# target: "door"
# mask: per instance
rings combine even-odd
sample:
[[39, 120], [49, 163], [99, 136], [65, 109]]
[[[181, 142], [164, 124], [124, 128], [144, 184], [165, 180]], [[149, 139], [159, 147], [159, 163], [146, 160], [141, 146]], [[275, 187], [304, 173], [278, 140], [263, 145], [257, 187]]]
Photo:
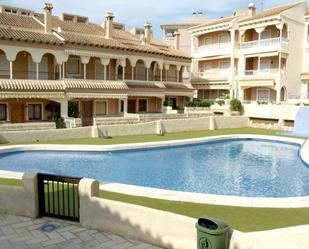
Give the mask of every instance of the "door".
[[266, 75], [270, 74], [270, 69], [271, 63], [269, 59], [261, 59], [260, 64], [260, 74]]
[[139, 99], [139, 107], [138, 108], [139, 112], [147, 112], [147, 100], [145, 99]]
[[25, 122], [24, 115], [24, 104], [20, 103], [14, 103], [10, 105], [11, 121], [11, 123], [23, 123]]
[[82, 125], [85, 126], [92, 126], [93, 124], [93, 102], [91, 101], [82, 101]]
[[136, 100], [130, 99], [128, 101], [128, 113], [136, 113]]
[[230, 64], [229, 62], [220, 62], [219, 66], [220, 68], [220, 75], [224, 76], [228, 76]]
[[174, 110], [177, 109], [177, 99], [175, 98], [170, 98], [170, 99], [172, 102], [172, 107]]

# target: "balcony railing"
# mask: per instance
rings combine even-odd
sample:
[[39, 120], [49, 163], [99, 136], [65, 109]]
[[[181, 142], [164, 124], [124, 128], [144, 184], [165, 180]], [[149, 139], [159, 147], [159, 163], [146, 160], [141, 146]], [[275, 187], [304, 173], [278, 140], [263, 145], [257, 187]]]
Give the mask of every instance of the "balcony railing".
[[252, 49], [262, 49], [276, 48], [278, 49], [280, 45], [286, 46], [288, 43], [289, 42], [287, 38], [283, 38], [277, 37], [276, 38], [264, 39], [246, 42], [244, 42], [240, 44], [240, 48], [241, 50]]
[[213, 70], [201, 72], [193, 72], [191, 75], [192, 78], [201, 78], [203, 79], [215, 77], [229, 77], [230, 71], [229, 69], [225, 70], [221, 70], [217, 69], [219, 70]]
[[247, 76], [262, 76], [275, 75], [279, 74], [280, 70], [278, 69], [269, 68], [269, 69], [253, 70], [245, 70], [244, 75]]
[[225, 54], [231, 53], [231, 43], [229, 42], [225, 42], [227, 43], [215, 43], [194, 47], [193, 52], [196, 57], [203, 56], [209, 56]]

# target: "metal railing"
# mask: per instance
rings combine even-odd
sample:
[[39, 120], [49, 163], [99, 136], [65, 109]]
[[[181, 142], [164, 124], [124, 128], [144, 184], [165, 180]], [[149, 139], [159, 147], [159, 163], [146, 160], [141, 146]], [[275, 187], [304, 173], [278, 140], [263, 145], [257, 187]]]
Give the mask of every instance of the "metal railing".
[[288, 44], [288, 39], [283, 37], [282, 38], [278, 37], [274, 38], [266, 39], [264, 39], [252, 41], [246, 42], [242, 42], [240, 45], [240, 49], [247, 49], [261, 47], [265, 47], [278, 46], [282, 43], [283, 44]]
[[39, 208], [39, 217], [46, 216], [64, 219], [68, 220], [79, 221], [79, 183], [81, 178], [60, 176], [38, 173], [38, 186]]

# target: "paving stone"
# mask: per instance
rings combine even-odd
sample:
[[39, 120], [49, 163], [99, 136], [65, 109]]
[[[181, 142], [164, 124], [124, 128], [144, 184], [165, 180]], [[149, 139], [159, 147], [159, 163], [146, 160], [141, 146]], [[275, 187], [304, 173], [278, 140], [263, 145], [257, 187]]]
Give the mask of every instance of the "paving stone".
[[[47, 218], [35, 219], [35, 220], [25, 217], [10, 215], [4, 215], [0, 214], [0, 249], [159, 249], [159, 247], [155, 247], [151, 245], [133, 240], [129, 240], [117, 235], [100, 232], [96, 230], [80, 227], [78, 223], [64, 221]], [[38, 229], [45, 223], [56, 225], [57, 229], [51, 232], [44, 232]]]

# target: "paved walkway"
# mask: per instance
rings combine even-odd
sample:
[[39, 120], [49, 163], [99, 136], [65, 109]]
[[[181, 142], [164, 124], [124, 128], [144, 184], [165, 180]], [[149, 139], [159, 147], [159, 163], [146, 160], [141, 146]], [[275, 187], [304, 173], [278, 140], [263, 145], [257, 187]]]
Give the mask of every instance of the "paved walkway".
[[[78, 248], [93, 249], [159, 249], [161, 248], [140, 242], [126, 239], [116, 235], [100, 232], [83, 228], [74, 223], [47, 218], [34, 220], [29, 218], [10, 215], [0, 215], [0, 249], [80, 249]], [[45, 231], [41, 231], [43, 225]], [[57, 229], [51, 231], [54, 227]]]

